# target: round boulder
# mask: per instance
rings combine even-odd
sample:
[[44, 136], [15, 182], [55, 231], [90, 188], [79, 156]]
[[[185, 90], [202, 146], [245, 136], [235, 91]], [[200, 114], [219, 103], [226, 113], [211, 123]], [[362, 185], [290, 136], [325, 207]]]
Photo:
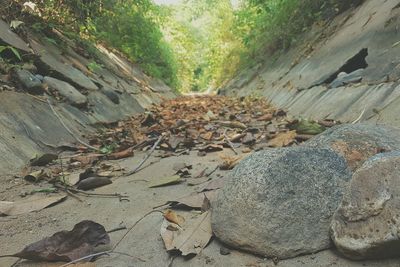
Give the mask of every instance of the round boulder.
[[351, 173], [347, 166], [345, 159], [330, 149], [306, 147], [293, 147], [289, 148], [273, 149], [255, 153], [238, 164], [232, 172], [226, 184], [219, 194], [217, 200], [213, 204], [212, 223], [213, 231], [220, 240], [236, 248], [241, 249], [264, 256], [282, 259], [319, 251], [331, 246], [329, 231], [331, 219], [341, 200], [343, 191], [351, 177]]
[[345, 193], [343, 200], [333, 218], [331, 232], [333, 241], [340, 252], [349, 258], [357, 260], [366, 259], [376, 259], [390, 257], [398, 257], [400, 248], [400, 152], [391, 152], [376, 155], [365, 162], [364, 165], [355, 172], [351, 181], [349, 188]]
[[372, 124], [370, 123], [361, 123], [357, 124], [344, 124], [333, 127], [328, 130], [304, 143], [305, 146], [320, 147], [329, 147], [345, 157], [350, 167], [353, 171], [359, 167], [369, 158], [374, 155], [379, 153], [400, 150], [400, 129], [388, 126]]

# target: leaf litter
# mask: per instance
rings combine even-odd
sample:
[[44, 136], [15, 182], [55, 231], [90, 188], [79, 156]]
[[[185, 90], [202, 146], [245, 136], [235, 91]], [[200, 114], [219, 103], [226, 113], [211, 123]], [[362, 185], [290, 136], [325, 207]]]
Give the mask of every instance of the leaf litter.
[[[136, 115], [126, 120], [102, 125], [98, 133], [88, 137], [90, 146], [74, 146], [74, 154], [65, 157], [51, 153], [34, 157], [25, 171], [26, 180], [36, 183], [49, 182], [56, 189], [72, 193], [79, 193], [112, 183], [112, 178], [131, 175], [146, 167], [145, 163], [154, 151], [158, 151], [156, 156], [161, 158], [184, 155], [196, 150], [199, 157], [203, 157], [211, 153], [219, 153], [220, 162], [214, 170], [209, 166], [203, 166], [201, 171], [192, 175], [192, 165], [179, 163], [172, 167], [175, 172], [172, 176], [150, 179], [148, 187], [153, 188], [181, 183], [187, 178], [187, 185], [201, 186], [190, 194], [168, 201], [169, 209], [163, 212], [164, 220], [161, 227], [161, 235], [167, 251], [180, 251], [181, 255], [199, 254], [212, 238], [211, 221], [211, 206], [224, 182], [223, 178], [215, 179], [210, 176], [217, 170], [231, 170], [245, 157], [237, 151], [249, 153], [270, 147], [274, 148], [298, 144], [336, 124], [334, 121], [312, 121], [294, 120], [283, 110], [274, 108], [266, 99], [257, 97], [234, 98], [225, 96], [215, 96], [199, 95], [197, 96], [183, 96], [151, 106], [145, 113]], [[17, 255], [23, 258], [41, 260], [63, 260], [70, 261], [91, 252], [94, 244], [69, 243], [62, 245], [61, 254], [54, 254], [50, 243], [45, 239], [27, 247]], [[49, 195], [26, 206], [26, 202], [0, 202], [0, 215], [18, 214], [39, 210], [65, 199], [66, 195]], [[148, 153], [138, 165], [130, 171], [115, 166], [118, 160], [134, 156], [140, 150]], [[190, 212], [175, 211], [183, 206], [193, 210]], [[103, 236], [103, 243], [109, 243], [109, 236]], [[103, 194], [109, 196], [123, 197], [119, 194]], [[33, 254], [26, 253], [33, 248]], [[234, 156], [226, 151], [234, 152]]]

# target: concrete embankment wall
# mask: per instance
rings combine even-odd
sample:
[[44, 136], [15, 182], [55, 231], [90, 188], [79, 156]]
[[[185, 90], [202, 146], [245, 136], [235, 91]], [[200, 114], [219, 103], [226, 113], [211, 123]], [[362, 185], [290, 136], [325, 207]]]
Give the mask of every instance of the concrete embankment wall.
[[345, 122], [352, 122], [358, 119], [362, 121], [374, 121], [400, 127], [400, 4], [398, 0], [377, 1], [373, 0], [366, 0], [363, 4], [340, 15], [323, 27], [315, 26], [306, 33], [303, 43], [281, 54], [277, 60], [266, 58], [264, 63], [242, 72], [239, 76], [231, 81], [223, 88], [222, 93], [236, 95], [245, 95], [254, 94], [268, 97], [274, 105], [287, 109], [291, 115], [314, 119], [333, 119]]
[[[136, 66], [116, 51], [112, 51], [102, 46], [97, 46], [97, 58], [93, 58], [76, 43], [57, 32], [59, 42], [58, 46], [49, 38], [35, 34], [28, 34], [24, 36], [19, 36], [11, 30], [6, 22], [0, 20], [0, 45], [16, 47], [26, 63], [18, 65], [19, 71], [0, 72], [0, 174], [6, 174], [15, 173], [31, 159], [44, 152], [75, 143], [75, 136], [85, 141], [85, 137], [94, 132], [96, 125], [117, 121], [139, 112], [143, 112], [145, 107], [152, 104], [174, 96], [169, 87], [159, 81], [147, 76]], [[67, 131], [65, 125], [72, 133]], [[48, 100], [54, 108], [49, 105]]]

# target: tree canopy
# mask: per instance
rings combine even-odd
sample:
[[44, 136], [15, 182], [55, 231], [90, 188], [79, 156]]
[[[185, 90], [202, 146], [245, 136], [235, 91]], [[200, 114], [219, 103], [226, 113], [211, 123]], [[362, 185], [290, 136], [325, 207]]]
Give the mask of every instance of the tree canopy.
[[301, 33], [307, 31], [313, 23], [330, 19], [353, 3], [361, 0], [346, 1], [340, 0], [219, 0], [185, 0], [173, 5], [157, 5], [151, 0], [36, 0], [35, 3], [40, 10], [42, 19], [52, 26], [63, 25], [64, 31], [77, 34], [78, 38], [93, 42], [102, 42], [123, 52], [133, 61], [140, 65], [147, 74], [161, 79], [177, 91], [186, 92], [220, 88], [241, 69], [254, 65], [263, 60], [266, 54], [272, 54], [286, 49], [298, 40]]

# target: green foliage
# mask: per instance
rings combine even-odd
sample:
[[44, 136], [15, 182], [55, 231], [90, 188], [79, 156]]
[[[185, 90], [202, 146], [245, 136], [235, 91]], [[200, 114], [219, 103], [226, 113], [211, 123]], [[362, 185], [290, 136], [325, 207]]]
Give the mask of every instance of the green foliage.
[[[68, 37], [74, 37], [74, 39], [85, 39], [89, 41], [89, 45], [83, 40], [85, 47], [91, 52], [95, 53], [93, 47], [90, 43], [97, 42], [102, 42], [121, 51], [129, 58], [136, 63], [149, 75], [163, 80], [173, 88], [178, 86], [177, 71], [177, 64], [173, 53], [169, 45], [164, 39], [163, 35], [160, 29], [160, 9], [150, 0], [38, 0], [34, 0], [41, 14], [41, 18], [52, 27], [56, 25], [61, 25], [64, 32], [68, 32]], [[43, 23], [33, 23], [31, 27], [35, 30], [41, 32], [45, 31], [48, 32], [49, 27]], [[46, 39], [51, 43], [56, 44], [56, 40], [48, 37]], [[98, 66], [92, 65], [90, 66], [95, 68]], [[76, 36], [72, 33], [78, 33]]]
[[1, 46], [0, 44], [0, 57], [2, 53], [6, 51], [11, 51], [14, 56], [19, 60], [22, 61], [22, 58], [19, 52], [18, 51], [18, 50], [11, 46]]
[[[157, 6], [150, 0], [32, 0], [38, 7], [45, 23], [32, 23], [31, 27], [37, 31], [47, 32], [56, 25], [63, 25], [63, 31], [65, 35], [78, 41], [85, 51], [93, 55], [97, 54], [92, 42], [102, 42], [121, 51], [129, 58], [140, 66], [147, 74], [163, 80], [172, 87], [184, 92], [197, 91], [221, 87], [240, 70], [259, 63], [267, 58], [271, 59], [300, 40], [301, 34], [308, 31], [314, 23], [328, 20], [344, 10], [364, 0], [241, 0], [239, 6], [232, 6], [232, 0], [182, 0], [181, 4], [170, 6]], [[86, 66], [94, 72], [102, 67], [93, 61]], [[51, 39], [51, 33], [46, 40], [56, 45], [59, 40]]]
[[164, 41], [163, 36], [158, 23], [159, 17], [159, 9], [149, 0], [132, 0], [128, 1], [113, 1], [105, 2], [104, 11], [98, 16], [89, 20], [87, 30], [97, 38], [106, 42], [125, 53], [128, 57], [141, 66], [144, 71], [150, 75], [161, 79], [174, 88], [178, 85], [176, 74], [176, 62], [172, 51], [168, 44]]
[[244, 0], [239, 11], [236, 12], [236, 22], [234, 28], [246, 48], [242, 53], [242, 65], [250, 65], [257, 62], [266, 53], [270, 55], [276, 52], [285, 50], [298, 41], [301, 33], [309, 31], [312, 24], [330, 19], [339, 13], [353, 5], [359, 4], [361, 0], [351, 0], [347, 1], [335, 0], [271, 0], [267, 1], [259, 0]]
[[100, 71], [101, 70], [103, 66], [102, 65], [97, 63], [94, 61], [91, 62], [87, 64], [87, 68], [92, 72]]

